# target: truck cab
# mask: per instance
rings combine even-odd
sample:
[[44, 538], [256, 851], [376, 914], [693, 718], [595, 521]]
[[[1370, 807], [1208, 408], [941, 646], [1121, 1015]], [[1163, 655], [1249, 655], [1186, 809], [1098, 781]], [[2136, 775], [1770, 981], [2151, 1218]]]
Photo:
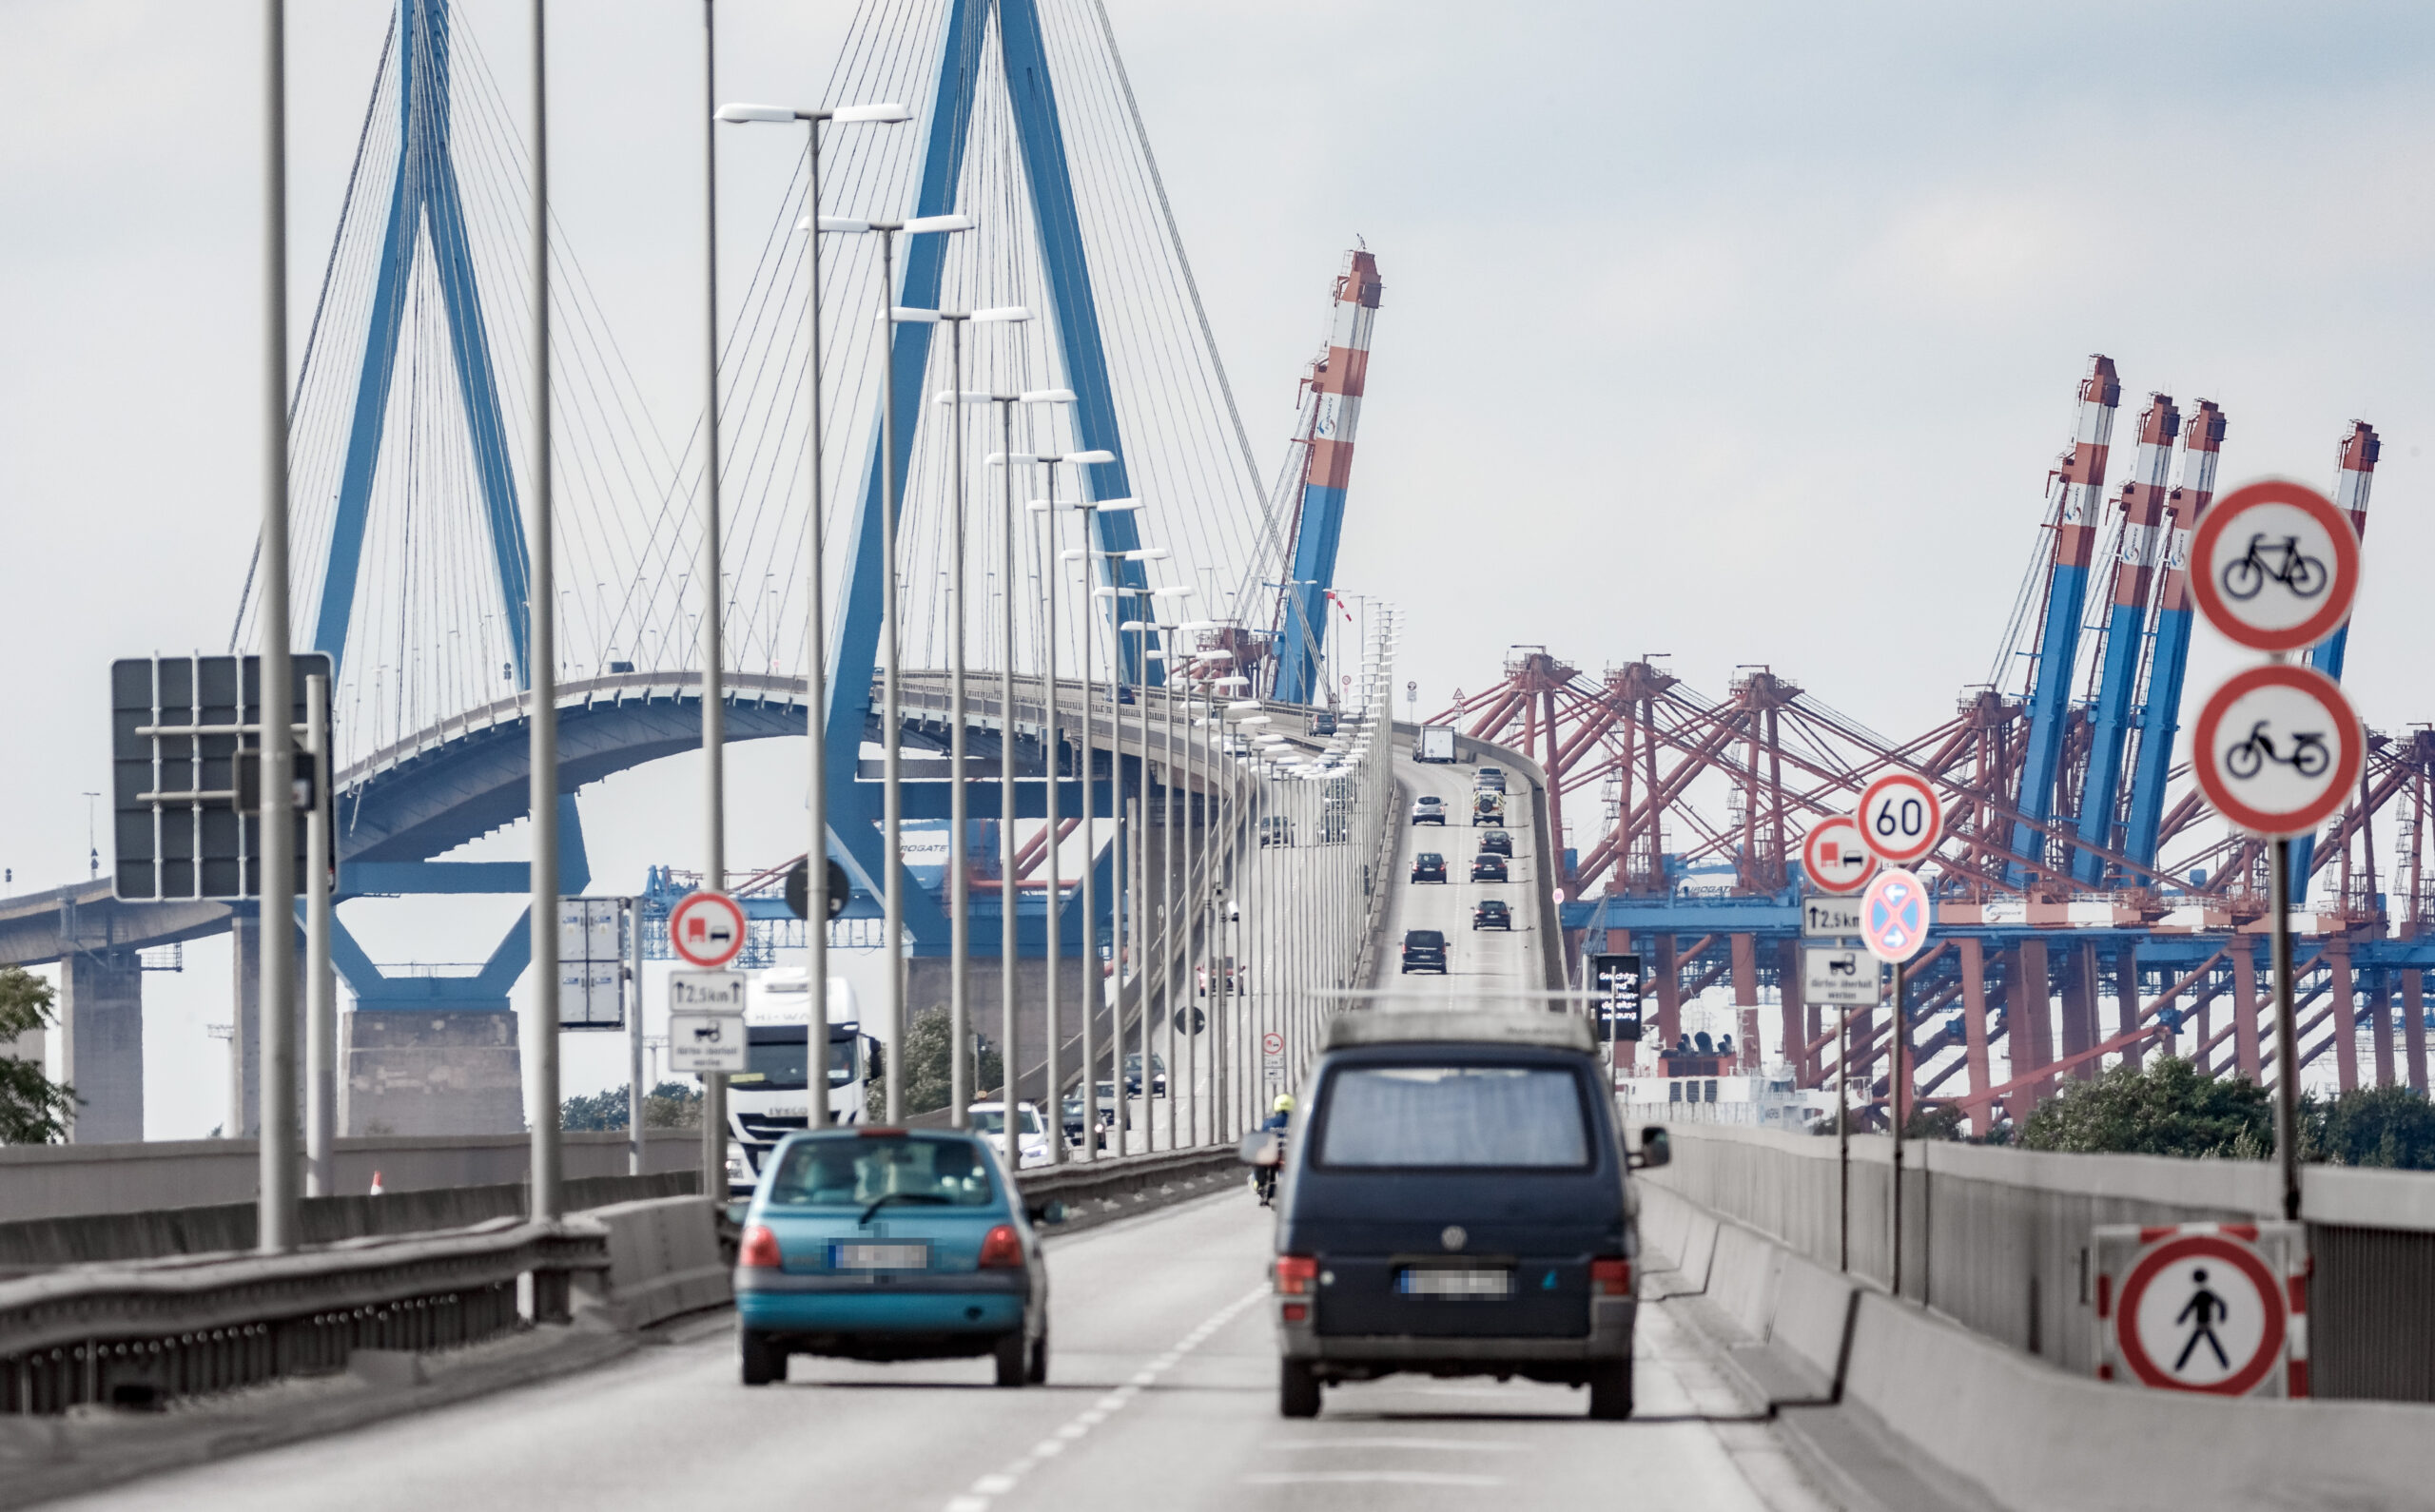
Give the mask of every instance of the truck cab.
[[[786, 1135], [808, 1127], [810, 1075], [809, 993], [805, 971], [799, 968], [763, 972], [748, 987], [746, 1020], [749, 1068], [728, 1077], [730, 1192], [750, 1192], [777, 1145]], [[828, 984], [828, 1019], [823, 1037], [829, 1123], [856, 1124], [865, 1120], [867, 1085], [877, 1043], [861, 1032], [859, 1005], [851, 984], [843, 978], [831, 977]]]

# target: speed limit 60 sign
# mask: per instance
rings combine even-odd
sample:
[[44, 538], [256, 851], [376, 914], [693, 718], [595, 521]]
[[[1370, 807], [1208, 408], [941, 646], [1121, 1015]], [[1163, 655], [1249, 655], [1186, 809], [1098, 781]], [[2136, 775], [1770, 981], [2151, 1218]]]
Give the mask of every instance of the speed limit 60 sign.
[[1941, 803], [1929, 780], [1908, 771], [1893, 771], [1878, 777], [1863, 790], [1856, 814], [1862, 843], [1888, 867], [1908, 867], [1926, 857], [1941, 839], [1944, 818]]

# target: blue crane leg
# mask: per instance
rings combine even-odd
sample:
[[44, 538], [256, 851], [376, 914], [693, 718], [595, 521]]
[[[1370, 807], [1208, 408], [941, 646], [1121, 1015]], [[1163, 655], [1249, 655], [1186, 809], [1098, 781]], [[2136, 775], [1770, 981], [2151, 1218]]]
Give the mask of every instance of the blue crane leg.
[[[1127, 497], [1131, 492], [1101, 328], [1036, 0], [1000, 0], [999, 10], [1007, 88], [1014, 109], [1064, 373], [1077, 399], [1071, 411], [1081, 450], [1110, 450], [1118, 460], [1086, 469], [1087, 496], [1096, 500]], [[1109, 601], [1110, 628], [1128, 619], [1152, 620], [1151, 601], [1140, 595], [1148, 580], [1142, 563], [1105, 559], [1099, 565], [1097, 580], [1129, 591]], [[1111, 552], [1137, 549], [1141, 538], [1132, 514], [1093, 514], [1099, 549]], [[1129, 684], [1141, 677], [1141, 646], [1135, 637], [1117, 636], [1119, 673]], [[1163, 677], [1154, 670], [1149, 681], [1158, 685]]]
[[1319, 701], [1317, 652], [1326, 633], [1326, 593], [1333, 584], [1347, 494], [1344, 489], [1313, 484], [1305, 488], [1291, 584], [1287, 592], [1287, 621], [1278, 649], [1279, 667], [1276, 696], [1285, 702], [1313, 703]]
[[[2308, 898], [2314, 863], [2315, 834], [2310, 834], [2291, 841], [2289, 902], [2294, 907], [2302, 905]], [[2338, 682], [2341, 680], [2346, 663], [2348, 625], [2345, 624], [2308, 652], [2308, 665]]]
[[[2122, 762], [2130, 727], [2132, 700], [2145, 631], [2145, 604], [2114, 605], [2106, 634], [2102, 675], [2096, 704], [2093, 711], [2093, 740], [2076, 828], [2083, 844], [2111, 848], [2113, 821], [2117, 812]], [[2106, 863], [2085, 849], [2073, 856], [2072, 874], [2084, 885], [2094, 886], [2102, 881]]]
[[[2052, 814], [2068, 712], [2068, 704], [2088, 573], [2086, 568], [2063, 565], [2055, 569], [2039, 647], [2038, 669], [2031, 705], [2031, 725], [2016, 806], [2030, 819], [2043, 824]], [[2045, 838], [2025, 824], [2016, 824], [2014, 854], [2025, 857], [2040, 855]], [[2015, 866], [2012, 879], [2016, 882], [2026, 881], [2028, 872]]]
[[2149, 866], [2155, 863], [2166, 791], [2185, 680], [2192, 612], [2186, 609], [2159, 611], [2146, 702], [2140, 715], [2140, 736], [2133, 781], [2131, 809], [2123, 849], [2134, 860]]

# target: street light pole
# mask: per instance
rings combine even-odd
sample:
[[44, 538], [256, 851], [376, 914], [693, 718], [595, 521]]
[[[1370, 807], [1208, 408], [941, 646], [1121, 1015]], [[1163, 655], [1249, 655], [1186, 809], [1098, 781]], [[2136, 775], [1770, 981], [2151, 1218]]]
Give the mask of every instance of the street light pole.
[[808, 419], [807, 444], [810, 494], [804, 571], [806, 595], [806, 701], [808, 746], [807, 767], [807, 1127], [825, 1128], [832, 1121], [828, 1076], [828, 941], [827, 712], [828, 698], [826, 668], [824, 417], [821, 389], [820, 163], [823, 121], [895, 125], [911, 119], [912, 112], [898, 103], [808, 109], [742, 104], [721, 107], [715, 119], [732, 124], [804, 124], [807, 132], [808, 174], [804, 214], [797, 226], [806, 241]]
[[264, 7], [263, 216], [263, 482], [260, 761], [262, 858], [258, 935], [261, 1028], [258, 1248], [266, 1253], [287, 1250], [298, 1243], [294, 1027], [295, 1012], [292, 674], [289, 602], [284, 0], [266, 0]]
[[[532, 951], [532, 1021], [523, 1036], [530, 1063], [530, 1217], [536, 1222], [555, 1221], [563, 1212], [559, 1088], [559, 882], [558, 775], [555, 707], [557, 678], [551, 405], [547, 127], [545, 0], [531, 0], [533, 172], [531, 409], [534, 419], [529, 521], [531, 567], [528, 584], [530, 786], [533, 853], [530, 868], [529, 927]], [[536, 1315], [563, 1317], [565, 1298], [543, 1298], [536, 1274]]]
[[[714, 0], [703, 0], [704, 28], [705, 191], [705, 363], [704, 486], [700, 514], [702, 552], [695, 575], [700, 595], [702, 746], [704, 758], [704, 888], [724, 893], [724, 733], [722, 602], [723, 580], [720, 494], [719, 327], [717, 287], [715, 42]], [[725, 1075], [703, 1073], [701, 1181], [703, 1193], [718, 1197], [730, 1190]], [[536, 843], [541, 816], [536, 807]]]

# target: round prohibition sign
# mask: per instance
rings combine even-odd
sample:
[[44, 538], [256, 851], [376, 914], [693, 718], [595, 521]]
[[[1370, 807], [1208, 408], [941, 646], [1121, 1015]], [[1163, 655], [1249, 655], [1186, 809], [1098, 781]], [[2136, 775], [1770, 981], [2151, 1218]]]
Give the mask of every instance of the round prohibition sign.
[[747, 936], [745, 914], [738, 903], [722, 892], [695, 891], [677, 902], [669, 917], [670, 948], [690, 966], [705, 970], [720, 970], [730, 964], [743, 950]]
[[2225, 1234], [2184, 1234], [2162, 1242], [2141, 1253], [2126, 1275], [2113, 1325], [2121, 1359], [2138, 1380], [2150, 1387], [2240, 1397], [2257, 1388], [2281, 1358], [2288, 1329], [2281, 1289], [2269, 1266], [2251, 1246]]
[[1915, 874], [1898, 867], [1880, 872], [1870, 882], [1861, 901], [1861, 932], [1864, 943], [1874, 958], [1897, 967], [1912, 959], [1923, 945], [1932, 922], [1927, 888]]
[[1863, 790], [1855, 814], [1864, 844], [1889, 867], [1906, 867], [1925, 858], [1941, 839], [1944, 820], [1942, 804], [1929, 780], [1905, 770], [1881, 774]]
[[2277, 479], [2245, 485], [2213, 504], [2198, 523], [2190, 543], [2188, 583], [2209, 625], [2235, 643], [2263, 651], [2293, 651], [2323, 640], [2348, 618], [2358, 588], [2361, 555], [2356, 533], [2345, 514], [2321, 493], [2298, 482]]
[[1851, 894], [1865, 886], [1876, 865], [1875, 856], [1864, 843], [1858, 822], [1849, 816], [1836, 815], [1822, 820], [1811, 827], [1802, 841], [1802, 857], [1803, 869], [1812, 885], [1821, 891], [1834, 894]]
[[2357, 787], [2365, 757], [2365, 737], [2358, 718], [2339, 686], [2323, 673], [2303, 665], [2280, 664], [2250, 669], [2228, 679], [2206, 700], [2192, 731], [2194, 778], [2206, 800], [2235, 827], [2265, 838], [2289, 838], [2308, 834], [2341, 809]]

